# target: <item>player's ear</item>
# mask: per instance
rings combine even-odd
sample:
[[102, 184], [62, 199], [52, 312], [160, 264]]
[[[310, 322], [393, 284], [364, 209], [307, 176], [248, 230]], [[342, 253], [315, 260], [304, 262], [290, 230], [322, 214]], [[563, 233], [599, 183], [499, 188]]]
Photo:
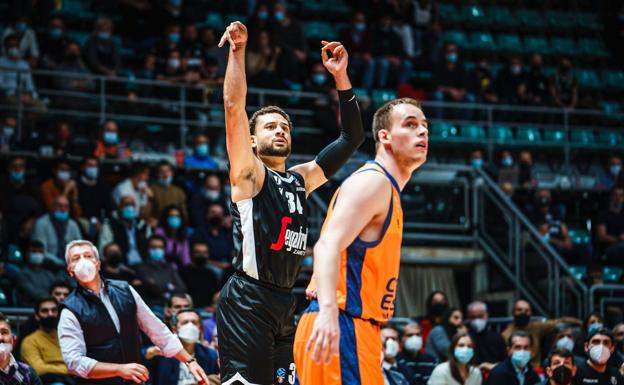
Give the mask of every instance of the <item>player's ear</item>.
[[256, 136], [252, 134], [251, 137], [250, 135], [252, 149], [254, 149], [254, 151], [257, 147], [257, 140]]
[[391, 135], [390, 131], [385, 129], [382, 129], [378, 131], [378, 136], [380, 144], [381, 143], [388, 143], [391, 139]]

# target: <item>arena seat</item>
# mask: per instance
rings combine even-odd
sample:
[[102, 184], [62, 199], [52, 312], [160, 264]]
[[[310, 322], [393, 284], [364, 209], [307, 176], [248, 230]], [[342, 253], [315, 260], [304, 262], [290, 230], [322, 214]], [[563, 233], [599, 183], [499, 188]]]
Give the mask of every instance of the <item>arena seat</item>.
[[216, 12], [208, 12], [204, 20], [203, 26], [207, 27], [211, 27], [217, 30], [218, 31], [224, 30], [225, 26], [224, 17], [220, 14]]
[[513, 136], [511, 128], [509, 126], [501, 125], [492, 125], [490, 132], [490, 136], [496, 144], [506, 144], [513, 141]]
[[570, 270], [575, 278], [581, 281], [584, 281], [587, 276], [587, 266], [586, 266], [573, 265], [569, 266]]
[[623, 140], [621, 132], [613, 130], [600, 130], [598, 133], [598, 141], [602, 146], [607, 147], [618, 147], [623, 144]]
[[486, 135], [484, 127], [479, 125], [473, 124], [462, 125], [460, 132], [460, 136], [463, 138], [470, 139], [470, 141], [486, 141]]
[[522, 25], [529, 28], [541, 28], [546, 26], [546, 22], [541, 13], [541, 12], [531, 10], [527, 9], [520, 9], [515, 12], [515, 16]]
[[458, 134], [458, 129], [453, 123], [445, 121], [438, 121], [431, 124], [430, 129], [431, 135], [433, 139], [452, 139], [457, 138]]
[[516, 133], [516, 144], [536, 144], [541, 143], [541, 135], [539, 129], [534, 127], [524, 126], [526, 127], [518, 127]]
[[479, 49], [483, 50], [492, 51], [496, 49], [496, 44], [495, 46], [494, 40], [491, 34], [487, 32], [474, 32], [470, 35], [469, 46], [474, 49]]
[[571, 132], [571, 140], [572, 144], [577, 145], [584, 146], [593, 145], [596, 143], [595, 136], [593, 131], [588, 129], [573, 129]]
[[542, 54], [551, 54], [547, 41], [544, 37], [540, 36], [528, 36], [524, 38], [524, 52], [529, 54], [536, 52]]
[[566, 139], [566, 135], [564, 130], [557, 128], [544, 129], [544, 138], [543, 143], [553, 145], [563, 145]]
[[585, 12], [576, 12], [576, 24], [578, 28], [583, 29], [587, 29], [591, 30], [596, 31], [602, 30], [603, 26], [600, 22], [597, 14]]
[[620, 90], [624, 88], [624, 71], [618, 70], [607, 70], [602, 72], [602, 78], [607, 88]]
[[388, 89], [376, 89], [371, 92], [371, 94], [372, 102], [374, 106], [379, 106], [384, 103], [396, 98], [396, 93], [394, 90]]
[[464, 21], [473, 24], [487, 24], [491, 20], [487, 16], [484, 9], [480, 6], [476, 4], [473, 4], [462, 7], [461, 12], [462, 17], [462, 21]]
[[519, 20], [513, 15], [510, 9], [506, 7], [493, 6], [488, 9], [489, 18], [493, 24], [500, 26], [514, 26], [519, 24]]
[[581, 229], [570, 229], [569, 231], [569, 235], [571, 239], [573, 244], [578, 245], [587, 245], [591, 244], [591, 236], [587, 230]]
[[557, 37], [553, 37], [550, 43], [552, 51], [556, 54], [558, 54], [570, 56], [574, 56], [578, 55], [579, 51], [576, 46], [576, 44], [573, 39], [567, 38]]
[[578, 45], [580, 55], [581, 54], [593, 57], [606, 57], [610, 55], [610, 53], [607, 49], [603, 41], [598, 39], [583, 38], [580, 39]]
[[619, 283], [622, 277], [624, 271], [622, 268], [613, 266], [606, 266], [604, 267], [603, 268], [603, 277], [604, 283]]
[[578, 83], [580, 87], [594, 89], [602, 88], [602, 82], [598, 75], [594, 70], [590, 69], [577, 69], [575, 72], [576, 78]]
[[318, 39], [334, 39], [336, 36], [336, 32], [328, 22], [318, 21], [310, 21], [305, 23], [304, 24], [304, 33], [307, 39], [311, 40]]
[[462, 48], [468, 46], [468, 40], [465, 33], [462, 31], [455, 30], [452, 30], [448, 31], [444, 31], [442, 35], [443, 41], [446, 42], [452, 42], [456, 44], [458, 46]]
[[508, 52], [515, 53], [519, 53], [523, 51], [522, 44], [518, 35], [514, 34], [500, 34], [496, 36], [496, 43], [498, 50]]
[[462, 21], [463, 16], [458, 10], [455, 5], [448, 3], [439, 3], [438, 8], [439, 14], [441, 19], [446, 20], [453, 22], [457, 22]]
[[552, 11], [546, 11], [544, 15], [549, 27], [556, 29], [570, 29], [576, 27], [576, 19], [572, 12]]

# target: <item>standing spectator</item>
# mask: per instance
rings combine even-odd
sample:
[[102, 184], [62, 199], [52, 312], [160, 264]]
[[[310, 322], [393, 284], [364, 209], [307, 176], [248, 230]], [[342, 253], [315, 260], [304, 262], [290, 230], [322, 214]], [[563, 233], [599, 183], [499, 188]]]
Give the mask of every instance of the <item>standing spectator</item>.
[[4, 384], [25, 385], [43, 385], [36, 372], [31, 367], [24, 363], [16, 360], [12, 353], [13, 346], [15, 342], [15, 338], [12, 332], [9, 319], [4, 314], [0, 313], [0, 382]]
[[121, 262], [128, 266], [133, 266], [143, 262], [143, 256], [147, 249], [147, 241], [151, 234], [151, 228], [145, 221], [138, 217], [138, 213], [133, 196], [129, 195], [121, 198], [117, 211], [112, 217], [109, 222], [104, 224], [101, 230], [98, 242], [99, 248], [103, 250], [105, 246], [113, 242], [118, 244], [127, 258]]
[[599, 177], [598, 188], [607, 190], [611, 190], [615, 186], [619, 176], [622, 174], [622, 160], [620, 156], [614, 155], [609, 158], [609, 161], [606, 170], [603, 170]]
[[192, 195], [189, 205], [189, 209], [191, 224], [193, 227], [198, 228], [206, 225], [206, 219], [209, 206], [215, 203], [220, 204], [226, 209], [228, 204], [228, 198], [223, 191], [220, 178], [214, 174], [208, 174], [204, 180], [204, 186]]
[[151, 214], [152, 218], [160, 218], [163, 213], [164, 208], [171, 205], [174, 205], [178, 207], [184, 219], [188, 218], [186, 204], [186, 196], [183, 190], [180, 187], [173, 185], [174, 171], [173, 165], [166, 161], [158, 163], [157, 170], [158, 183], [152, 184], [151, 189], [153, 192], [153, 202]]
[[194, 240], [198, 240], [205, 241], [209, 245], [211, 258], [210, 263], [215, 266], [221, 269], [225, 269], [230, 267], [233, 250], [233, 238], [231, 226], [226, 223], [224, 207], [217, 203], [213, 203], [208, 208], [206, 218], [206, 224], [198, 228], [194, 236]]
[[106, 245], [102, 250], [103, 255], [102, 258], [103, 266], [101, 272], [103, 278], [108, 279], [125, 281], [129, 283], [135, 288], [140, 286], [140, 281], [137, 280], [135, 272], [122, 263], [126, 260], [120, 247], [118, 244], [113, 242]]
[[[63, 58], [57, 67], [58, 71], [73, 73], [72, 75], [59, 76], [56, 82], [55, 87], [63, 91], [86, 93], [95, 91], [96, 85], [93, 79], [89, 76], [89, 72], [82, 58], [81, 49], [78, 43], [74, 42], [69, 42], [66, 44]], [[76, 101], [68, 101], [60, 98], [56, 101], [61, 105], [67, 107], [79, 108], [85, 104], [84, 98]], [[83, 73], [86, 76], [76, 76]]]
[[81, 238], [81, 232], [78, 224], [74, 220], [70, 218], [69, 212], [70, 204], [68, 200], [63, 194], [54, 199], [52, 209], [47, 213], [38, 218], [35, 223], [32, 236], [32, 240], [40, 241], [44, 247], [45, 258], [58, 267], [63, 265], [63, 258], [65, 245], [74, 240]]
[[468, 334], [460, 333], [454, 336], [449, 347], [448, 361], [442, 363], [435, 367], [427, 384], [430, 385], [482, 385], [482, 376], [480, 370], [473, 364], [474, 350], [474, 343]]
[[407, 324], [404, 328], [402, 339], [402, 344], [403, 348], [397, 357], [399, 371], [405, 375], [410, 385], [426, 385], [431, 374], [437, 363], [436, 358], [422, 351], [423, 343], [421, 327], [418, 323], [413, 322]]
[[170, 265], [166, 263], [165, 254], [165, 241], [161, 236], [153, 235], [148, 242], [148, 260], [136, 266], [137, 278], [142, 282], [141, 289], [146, 302], [149, 306], [161, 305], [163, 301], [170, 297], [174, 293], [182, 293], [186, 292], [186, 287], [176, 271]]
[[223, 79], [225, 72], [227, 60], [227, 51], [220, 49], [217, 45], [218, 42], [214, 28], [209, 27], [202, 30], [201, 34], [202, 54], [203, 59], [207, 62], [215, 61], [217, 66], [216, 77]]
[[164, 35], [161, 40], [156, 49], [156, 54], [158, 58], [162, 61], [164, 58], [168, 58], [173, 51], [180, 52], [181, 34], [181, 30], [180, 25], [176, 24], [170, 24], [165, 27]]
[[452, 308], [447, 311], [443, 317], [442, 323], [434, 327], [431, 331], [427, 340], [426, 347], [426, 352], [435, 357], [438, 362], [442, 362], [448, 359], [449, 350], [449, 346], [454, 336], [458, 333], [464, 333], [467, 331], [465, 326], [463, 324], [463, 314], [461, 310], [457, 308]]
[[484, 302], [476, 301], [471, 303], [467, 307], [467, 317], [469, 321], [469, 332], [475, 344], [475, 363], [478, 365], [485, 363], [493, 365], [505, 359], [506, 355], [506, 344], [500, 334], [488, 328], [488, 320], [489, 316], [487, 306]]
[[[19, 57], [27, 60], [32, 68], [36, 67], [39, 56], [39, 51], [37, 39], [34, 31], [29, 25], [29, 19], [25, 16], [18, 17], [13, 25], [6, 28], [2, 35], [2, 42], [9, 36], [14, 35], [17, 37], [19, 43], [18, 47], [19, 51]], [[3, 54], [7, 54], [6, 50]]]
[[101, 18], [96, 21], [93, 32], [86, 42], [84, 49], [85, 58], [88, 66], [94, 73], [111, 77], [117, 76], [121, 62], [119, 54], [112, 35], [113, 31], [113, 23], [110, 19]]
[[572, 381], [576, 374], [577, 368], [570, 351], [562, 349], [556, 349], [550, 353], [546, 367], [546, 375], [547, 377], [542, 384], [544, 385], [571, 385]]
[[183, 216], [179, 207], [175, 205], [169, 205], [163, 209], [160, 219], [160, 226], [155, 230], [154, 234], [163, 237], [166, 242], [165, 248], [166, 256], [166, 260], [172, 264], [172, 266], [178, 269], [191, 263], [189, 242], [187, 236], [187, 225], [186, 220]]
[[510, 58], [508, 65], [504, 69], [500, 71], [496, 79], [495, 86], [498, 98], [502, 104], [515, 105], [521, 104], [524, 101], [526, 92], [526, 78], [524, 72], [521, 58], [517, 56], [514, 56]]
[[81, 169], [81, 176], [78, 184], [78, 188], [81, 193], [79, 196], [79, 203], [82, 210], [82, 216], [89, 219], [94, 218], [98, 218], [98, 225], [105, 218], [109, 217], [112, 210], [111, 190], [108, 184], [103, 182], [100, 176], [100, 164], [98, 158], [91, 156], [85, 157]]
[[20, 58], [19, 45], [19, 38], [15, 34], [6, 36], [3, 41], [6, 54], [0, 57], [0, 68], [3, 68], [0, 72], [0, 89], [2, 92], [2, 98], [7, 102], [14, 105], [18, 102], [17, 97], [19, 88], [20, 101], [27, 107], [35, 108], [39, 110], [44, 108], [44, 104], [39, 99], [32, 76], [31, 68], [28, 62]]
[[137, 216], [146, 217], [151, 210], [150, 198], [153, 198], [153, 193], [148, 185], [149, 175], [149, 169], [145, 164], [133, 163], [131, 168], [129, 177], [117, 184], [113, 190], [113, 201], [119, 206], [121, 203], [121, 198], [124, 196], [129, 196], [133, 198]]
[[194, 24], [185, 24], [183, 32], [183, 38], [180, 47], [183, 57], [187, 58], [198, 59], [202, 60], [202, 46], [199, 39], [199, 34], [197, 28]]
[[425, 302], [426, 314], [424, 318], [419, 322], [422, 329], [423, 344], [426, 344], [429, 333], [433, 327], [442, 323], [443, 317], [449, 306], [447, 297], [445, 293], [440, 291], [433, 291], [428, 296]]
[[608, 208], [600, 213], [596, 222], [596, 229], [597, 239], [604, 253], [604, 258], [607, 263], [624, 266], [624, 188], [620, 187], [616, 187], [611, 191]]
[[51, 271], [43, 267], [45, 257], [44, 252], [44, 245], [39, 241], [31, 241], [25, 254], [25, 261], [26, 265], [20, 270], [16, 280], [16, 285], [19, 302], [22, 306], [33, 306], [39, 299], [48, 295], [48, 289], [57, 279], [56, 275]]
[[559, 60], [559, 66], [554, 76], [551, 80], [550, 90], [553, 106], [570, 109], [574, 109], [578, 102], [578, 87], [574, 74], [571, 59], [564, 57]]
[[387, 326], [381, 329], [381, 333], [383, 348], [383, 353], [382, 370], [385, 383], [400, 385], [409, 385], [409, 383], [402, 372], [399, 370], [397, 358], [400, 349], [399, 340], [399, 332], [395, 329], [389, 326]]
[[219, 291], [220, 286], [219, 281], [219, 277], [215, 273], [208, 265], [210, 254], [209, 246], [206, 242], [198, 241], [193, 243], [191, 258], [192, 264], [182, 267], [180, 271], [180, 276], [187, 286], [188, 292], [195, 300], [196, 306], [201, 307], [209, 306], [212, 302], [214, 294]]
[[509, 336], [507, 352], [508, 357], [492, 369], [487, 380], [486, 385], [535, 385], [539, 383], [540, 379], [534, 371], [530, 363], [531, 359], [531, 346], [535, 344], [530, 335], [524, 331], [516, 331]]
[[436, 17], [438, 12], [436, 5], [432, 0], [416, 0], [411, 2], [412, 8], [410, 12], [403, 16], [410, 21], [413, 26], [414, 56], [420, 56], [426, 58], [429, 62], [433, 63], [437, 60], [440, 35], [440, 29], [439, 25], [436, 21]]
[[193, 152], [191, 155], [185, 156], [184, 163], [185, 168], [204, 169], [214, 170], [218, 168], [217, 162], [210, 156], [209, 137], [204, 134], [200, 134], [195, 137]]
[[24, 227], [31, 227], [40, 209], [35, 184], [28, 180], [26, 174], [26, 159], [22, 157], [15, 157], [10, 160], [8, 164], [8, 172], [0, 180], [0, 209], [7, 224], [8, 234], [7, 233], [9, 243], [17, 243], [23, 236], [31, 231], [24, 231]]
[[47, 28], [40, 38], [41, 44], [41, 55], [40, 66], [44, 68], [44, 69], [53, 70], [57, 69], [59, 64], [63, 61], [65, 50], [68, 40], [65, 34], [65, 26], [63, 21], [59, 16], [54, 16], [49, 20]]
[[115, 121], [109, 119], [102, 124], [100, 132], [100, 138], [97, 140], [93, 155], [99, 159], [104, 159], [127, 160], [132, 155], [132, 151], [125, 142], [120, 139], [120, 129]]
[[[434, 100], [440, 102], [445, 101], [465, 103], [473, 103], [477, 100], [474, 95], [468, 92], [468, 85], [467, 81], [468, 77], [463, 65], [459, 60], [459, 52], [456, 44], [452, 43], [447, 43], [444, 52], [444, 61], [442, 65], [438, 65], [435, 70], [433, 76], [433, 83], [437, 85], [437, 89], [432, 95]], [[442, 117], [442, 109], [437, 107], [434, 111], [434, 116], [440, 120]], [[473, 111], [467, 109], [463, 115], [464, 119], [469, 119]]]
[[45, 385], [74, 385], [74, 381], [68, 374], [68, 370], [63, 360], [60, 348], [57, 331], [59, 309], [57, 301], [52, 297], [44, 297], [38, 301], [35, 307], [35, 316], [39, 324], [38, 330], [26, 337], [23, 341], [21, 349], [21, 353], [23, 360], [35, 370]]
[[530, 63], [530, 67], [529, 71], [526, 75], [526, 100], [530, 105], [539, 106], [544, 106], [548, 100], [549, 92], [549, 86], [548, 79], [543, 71], [543, 60], [540, 54], [535, 53], [531, 56]]
[[275, 44], [271, 40], [271, 36], [268, 31], [260, 31], [256, 38], [251, 41], [249, 49], [247, 52], [246, 70], [251, 82], [259, 87], [272, 88], [278, 88], [282, 81], [279, 76], [282, 72], [278, 72], [278, 62], [282, 54], [282, 47]]
[[605, 328], [600, 328], [589, 333], [584, 346], [585, 353], [588, 358], [587, 361], [577, 367], [577, 372], [573, 379], [572, 384], [577, 385], [591, 384], [598, 385], [620, 385], [624, 384], [624, 379], [617, 368], [608, 365], [608, 361], [610, 357], [614, 352], [615, 348], [613, 336], [609, 330]]
[[280, 73], [285, 79], [295, 82], [300, 81], [307, 58], [308, 54], [307, 44], [302, 25], [298, 20], [294, 19], [283, 3], [277, 1], [273, 6], [273, 14], [274, 22], [272, 25], [271, 36], [273, 37], [275, 46], [280, 48], [281, 53], [280, 60]]
[[358, 11], [353, 14], [351, 25], [340, 32], [340, 40], [349, 52], [349, 70], [354, 71], [356, 76], [349, 77], [358, 79], [359, 86], [366, 89], [373, 88], [375, 65], [372, 54], [372, 40], [367, 23], [366, 16], [363, 12]]
[[393, 20], [391, 15], [387, 14], [382, 16], [377, 27], [373, 32], [374, 39], [373, 40], [371, 50], [374, 58], [377, 75], [377, 86], [383, 88], [389, 86], [388, 79], [390, 72], [399, 74], [396, 80], [399, 84], [406, 83], [410, 78], [412, 66], [411, 61], [406, 58], [401, 41], [401, 37], [393, 28]]
[[82, 216], [82, 212], [79, 201], [79, 196], [78, 185], [72, 178], [71, 166], [66, 161], [60, 160], [53, 168], [53, 176], [43, 182], [40, 187], [40, 191], [45, 210], [52, 210], [56, 199], [60, 196], [65, 196], [70, 203], [71, 213], [72, 218], [79, 218]]

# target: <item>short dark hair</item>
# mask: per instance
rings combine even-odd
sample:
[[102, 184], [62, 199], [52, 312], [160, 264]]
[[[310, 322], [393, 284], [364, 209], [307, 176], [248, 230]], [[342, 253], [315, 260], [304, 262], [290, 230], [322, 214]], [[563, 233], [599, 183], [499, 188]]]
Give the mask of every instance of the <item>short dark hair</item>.
[[521, 330], [517, 330], [512, 333], [509, 337], [507, 343], [508, 347], [511, 347], [512, 345], [513, 338], [517, 337], [524, 338], [528, 338], [529, 340], [529, 346], [533, 346], [533, 339], [530, 333]]
[[413, 105], [420, 109], [422, 108], [421, 104], [418, 100], [411, 98], [404, 97], [406, 98], [401, 98], [392, 100], [382, 105], [375, 113], [373, 117], [372, 129], [373, 137], [375, 144], [379, 142], [378, 134], [380, 130], [385, 129], [390, 129], [390, 117], [391, 113], [395, 106], [403, 104], [408, 104]]
[[38, 240], [30, 240], [28, 244], [29, 249], [32, 248], [45, 248], [44, 243]]
[[195, 246], [199, 245], [203, 245], [207, 246], [210, 251], [210, 247], [207, 241], [201, 239], [197, 239], [197, 240], [192, 241], [190, 249], [191, 251], [193, 250]]
[[34, 307], [35, 314], [38, 314], [40, 308], [43, 303], [49, 302], [53, 302], [58, 308], [59, 303], [58, 302], [55, 298], [51, 296], [46, 296], [48, 297], [43, 297], [37, 300], [37, 301]]
[[158, 235], [151, 235], [148, 240], [148, 245], [150, 244], [152, 240], [160, 240], [166, 247], [167, 242], [165, 238], [165, 237]]
[[8, 318], [4, 313], [0, 312], [0, 322], [5, 322], [9, 324], [10, 325], [9, 319]]
[[72, 289], [71, 285], [64, 281], [56, 281], [50, 285], [50, 286], [48, 291], [50, 295], [56, 288], [61, 287], [67, 288], [70, 292]]
[[18, 34], [9, 34], [4, 38], [3, 45], [6, 48], [9, 42], [9, 41], [13, 40], [19, 43], [20, 40], [19, 39], [17, 35]]
[[129, 174], [131, 177], [134, 176], [141, 174], [150, 168], [146, 164], [142, 163], [133, 163], [130, 169], [130, 173]]
[[178, 318], [180, 314], [185, 313], [193, 313], [197, 315], [200, 321], [200, 323], [202, 322], [202, 318], [200, 314], [194, 309], [189, 307], [190, 308], [185, 308], [180, 310], [175, 314], [173, 316], [171, 320], [171, 325], [172, 325], [176, 326], [178, 322]]
[[171, 168], [173, 171], [174, 167], [173, 164], [166, 160], [161, 160], [163, 161], [158, 162], [157, 167], [158, 170], [160, 167], [167, 166]]
[[589, 342], [594, 336], [598, 335], [602, 335], [606, 336], [610, 338], [612, 345], [615, 341], [613, 334], [608, 328], [602, 327], [600, 329], [594, 330], [588, 334], [585, 342]]
[[171, 307], [174, 298], [184, 299], [190, 302], [190, 308], [194, 307], [193, 306], [193, 300], [191, 296], [189, 294], [185, 293], [181, 293], [177, 292], [179, 293], [173, 293], [166, 303], [166, 307]]
[[254, 112], [249, 120], [249, 127], [251, 135], [255, 135], [257, 120], [260, 116], [267, 114], [276, 113], [280, 115], [286, 119], [289, 127], [292, 131], [292, 123], [290, 118], [288, 114], [281, 108], [277, 106], [266, 106]]
[[572, 352], [566, 349], [561, 349], [557, 348], [553, 350], [549, 353], [548, 360], [548, 366], [552, 366], [552, 360], [554, 356], [558, 356], [564, 358], [564, 359], [571, 358], [572, 358], [572, 365], [575, 366], [574, 360], [573, 358], [574, 356]]

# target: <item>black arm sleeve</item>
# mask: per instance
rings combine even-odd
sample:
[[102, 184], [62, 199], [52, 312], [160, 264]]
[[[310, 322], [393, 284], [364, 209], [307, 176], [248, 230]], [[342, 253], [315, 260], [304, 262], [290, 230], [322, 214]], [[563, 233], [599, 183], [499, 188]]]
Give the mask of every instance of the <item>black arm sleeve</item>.
[[364, 133], [360, 110], [352, 89], [338, 92], [339, 96], [339, 102], [341, 126], [340, 135], [337, 139], [325, 147], [317, 156], [315, 160], [321, 168], [328, 179], [332, 176], [344, 165], [359, 146], [363, 143], [365, 138]]

